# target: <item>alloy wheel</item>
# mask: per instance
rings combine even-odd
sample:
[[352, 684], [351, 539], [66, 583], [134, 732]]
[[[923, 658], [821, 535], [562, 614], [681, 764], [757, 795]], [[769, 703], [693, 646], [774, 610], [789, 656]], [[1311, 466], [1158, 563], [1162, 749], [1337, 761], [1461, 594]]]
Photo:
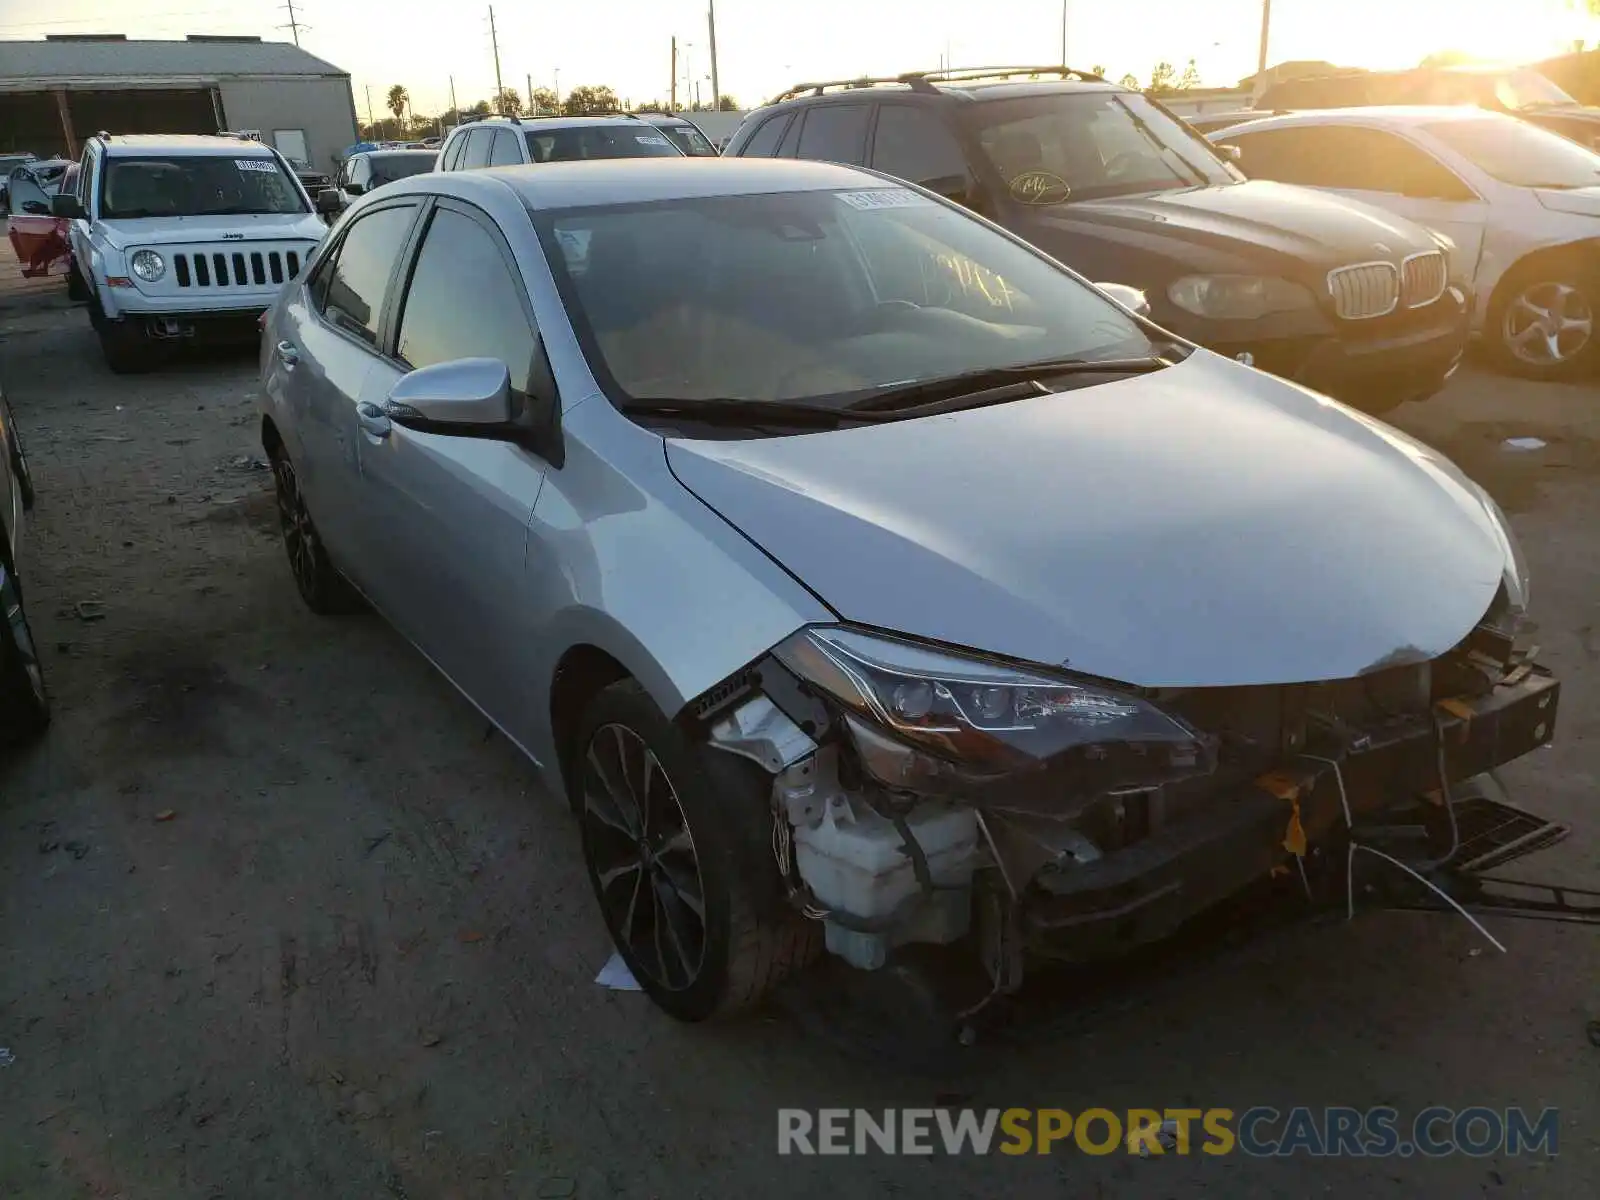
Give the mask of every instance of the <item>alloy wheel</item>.
[[37, 652], [23, 608], [19, 589], [13, 574], [0, 565], [0, 619], [4, 620], [9, 630], [12, 642], [36, 701], [42, 705], [45, 699], [43, 675]]
[[274, 457], [273, 466], [280, 523], [285, 546], [296, 582], [303, 595], [312, 597], [317, 587], [317, 536], [298, 484], [296, 472], [287, 457], [280, 454]]
[[1523, 291], [1506, 307], [1502, 324], [1502, 336], [1505, 346], [1515, 358], [1531, 366], [1547, 369], [1572, 362], [1589, 348], [1593, 335], [1593, 313], [1587, 298], [1581, 290], [1568, 283], [1553, 281], [1534, 284]]
[[695, 846], [678, 792], [656, 755], [633, 729], [617, 723], [597, 728], [585, 751], [581, 790], [584, 839], [605, 919], [615, 941], [626, 950], [631, 963], [665, 991], [682, 991], [694, 985], [706, 963], [705, 891]]

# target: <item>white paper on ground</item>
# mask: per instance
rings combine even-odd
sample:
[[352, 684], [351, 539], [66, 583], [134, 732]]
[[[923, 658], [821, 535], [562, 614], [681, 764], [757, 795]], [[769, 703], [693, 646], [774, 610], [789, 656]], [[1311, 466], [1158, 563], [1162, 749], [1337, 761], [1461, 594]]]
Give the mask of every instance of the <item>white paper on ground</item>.
[[1521, 451], [1528, 451], [1541, 449], [1546, 446], [1546, 442], [1536, 437], [1513, 437], [1505, 440], [1502, 444], [1503, 448]]
[[602, 968], [595, 980], [597, 984], [612, 990], [627, 991], [641, 991], [640, 987], [620, 953], [614, 951], [612, 955]]

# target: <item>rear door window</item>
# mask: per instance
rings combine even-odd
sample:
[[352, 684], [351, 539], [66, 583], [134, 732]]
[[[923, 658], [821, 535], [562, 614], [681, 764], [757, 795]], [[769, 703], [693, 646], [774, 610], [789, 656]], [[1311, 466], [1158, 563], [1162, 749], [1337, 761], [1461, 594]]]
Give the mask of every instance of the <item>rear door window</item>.
[[461, 134], [452, 139], [447, 148], [440, 168], [445, 171], [457, 170], [470, 134]]
[[862, 104], [821, 104], [807, 110], [799, 142], [797, 156], [804, 159], [863, 165], [869, 106]]
[[495, 130], [488, 166], [520, 165], [523, 161], [517, 135], [509, 130]]
[[768, 118], [756, 129], [741, 151], [741, 156], [754, 157], [770, 157], [774, 155], [781, 139], [791, 120], [790, 114], [784, 113]]
[[872, 164], [874, 168], [946, 195], [965, 191], [970, 178], [965, 157], [959, 143], [937, 114], [926, 109], [904, 104], [885, 104], [880, 108], [873, 147]]
[[416, 205], [405, 204], [380, 209], [357, 219], [345, 235], [327, 277], [326, 291], [321, 301], [322, 314], [332, 325], [376, 347], [383, 309], [394, 272], [416, 212]]

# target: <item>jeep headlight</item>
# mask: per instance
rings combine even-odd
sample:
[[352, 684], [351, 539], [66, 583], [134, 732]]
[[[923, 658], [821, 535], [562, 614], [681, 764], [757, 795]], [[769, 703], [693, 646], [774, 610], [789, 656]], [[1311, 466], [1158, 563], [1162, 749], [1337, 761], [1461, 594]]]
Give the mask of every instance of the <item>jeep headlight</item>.
[[974, 786], [1048, 763], [1073, 777], [1071, 792], [1089, 795], [1124, 787], [1146, 787], [1211, 771], [1211, 750], [1199, 733], [1144, 699], [1098, 681], [1020, 666], [844, 626], [820, 626], [799, 631], [774, 650], [774, 656], [798, 676], [844, 708], [847, 726], [865, 769], [885, 784], [928, 793], [969, 794]]
[[1317, 304], [1311, 292], [1300, 284], [1278, 277], [1218, 274], [1185, 276], [1169, 285], [1168, 296], [1172, 303], [1191, 314], [1212, 319], [1247, 320], [1259, 318], [1272, 313], [1312, 309]]
[[130, 261], [130, 268], [137, 277], [147, 283], [156, 283], [166, 274], [166, 264], [161, 255], [151, 250], [141, 250], [134, 253]]

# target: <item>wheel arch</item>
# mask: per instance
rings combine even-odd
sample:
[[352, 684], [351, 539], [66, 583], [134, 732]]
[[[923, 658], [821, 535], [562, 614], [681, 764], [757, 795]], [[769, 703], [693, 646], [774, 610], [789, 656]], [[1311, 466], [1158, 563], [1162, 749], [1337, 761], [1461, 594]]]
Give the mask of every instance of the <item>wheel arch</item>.
[[1544, 246], [1531, 250], [1512, 261], [1497, 279], [1486, 309], [1488, 315], [1498, 314], [1501, 305], [1509, 299], [1510, 289], [1520, 283], [1536, 269], [1549, 264], [1553, 270], [1570, 270], [1573, 262], [1580, 263], [1595, 279], [1600, 280], [1600, 238]]
[[574, 790], [571, 785], [571, 771], [574, 747], [573, 740], [584, 713], [597, 695], [608, 686], [635, 677], [624, 664], [606, 650], [592, 643], [584, 642], [569, 646], [557, 663], [551, 678], [548, 715], [554, 770], [550, 772], [552, 778], [560, 783], [570, 802], [576, 803]]

